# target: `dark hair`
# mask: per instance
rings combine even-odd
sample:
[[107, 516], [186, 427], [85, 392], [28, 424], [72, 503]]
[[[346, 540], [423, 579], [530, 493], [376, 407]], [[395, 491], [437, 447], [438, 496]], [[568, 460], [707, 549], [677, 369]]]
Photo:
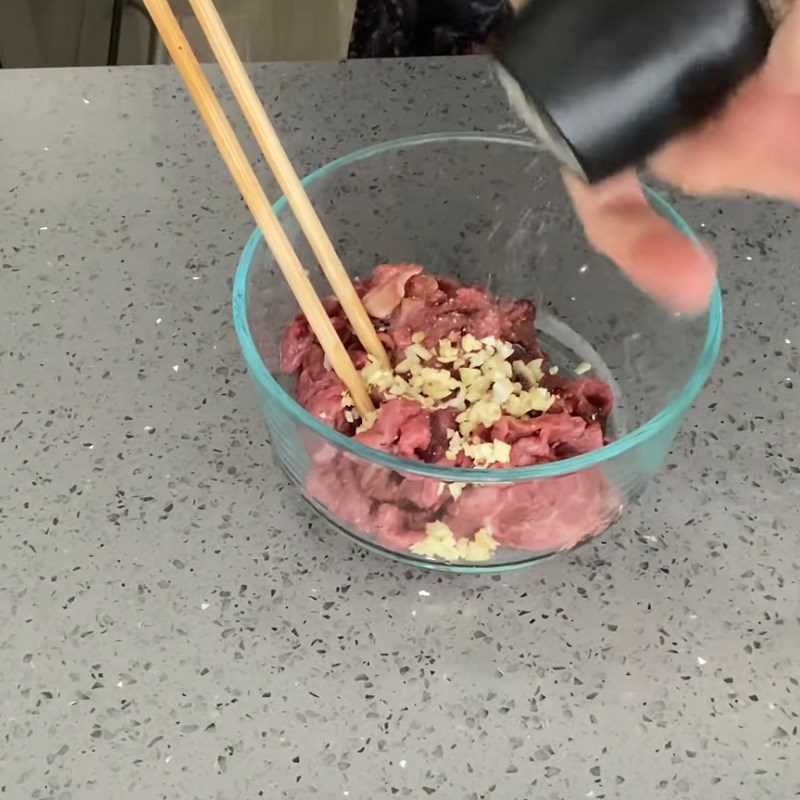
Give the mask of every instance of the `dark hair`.
[[349, 53], [350, 58], [448, 55], [471, 53], [481, 49], [493, 34], [512, 14], [509, 0], [358, 0]]

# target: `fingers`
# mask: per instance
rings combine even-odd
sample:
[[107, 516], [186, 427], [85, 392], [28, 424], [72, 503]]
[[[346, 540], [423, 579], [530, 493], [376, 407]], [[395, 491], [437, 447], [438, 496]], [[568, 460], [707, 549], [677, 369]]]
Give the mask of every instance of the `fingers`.
[[698, 130], [678, 138], [659, 151], [650, 161], [650, 167], [658, 176], [675, 184], [688, 194], [714, 194], [749, 191], [800, 202], [800, 97], [778, 93], [766, 87], [763, 81], [756, 80], [741, 91], [721, 117], [708, 123]]
[[565, 175], [566, 186], [584, 226], [588, 238], [595, 248], [616, 262], [632, 281], [662, 304], [676, 311], [694, 314], [706, 310], [715, 282], [716, 267], [713, 257], [701, 246], [684, 236], [654, 211], [647, 201], [635, 174], [631, 170], [594, 186], [589, 186], [573, 176]]
[[[656, 174], [694, 195], [749, 191], [800, 202], [800, 20], [800, 2], [777, 31], [765, 66], [735, 94], [719, 116], [667, 145], [650, 160]], [[616, 262], [637, 285], [668, 306], [682, 312], [698, 312], [706, 308], [715, 282], [715, 262], [709, 253], [677, 231], [650, 208], [633, 172], [627, 172], [591, 188], [572, 176], [565, 176], [566, 185], [593, 246]]]
[[800, 202], [800, 58], [800, 3], [793, 10], [777, 31], [765, 66], [739, 90], [718, 116], [696, 129], [668, 144], [651, 159], [650, 166], [658, 175], [691, 194], [714, 194], [749, 191]]
[[781, 24], [776, 33], [771, 46], [767, 62], [763, 71], [771, 86], [775, 88], [796, 96], [800, 95], [800, 5], [795, 3], [788, 16]]

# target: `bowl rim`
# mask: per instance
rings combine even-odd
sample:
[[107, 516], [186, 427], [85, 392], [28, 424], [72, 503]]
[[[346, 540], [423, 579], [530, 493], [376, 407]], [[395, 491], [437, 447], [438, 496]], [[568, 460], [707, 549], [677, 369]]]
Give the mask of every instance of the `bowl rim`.
[[[296, 402], [275, 379], [262, 360], [251, 334], [247, 318], [247, 279], [257, 247], [263, 236], [257, 227], [250, 236], [239, 259], [232, 290], [233, 319], [242, 354], [254, 379], [291, 419], [317, 434], [329, 443], [360, 458], [401, 472], [452, 482], [479, 483], [506, 483], [572, 474], [608, 462], [657, 435], [680, 419], [699, 393], [711, 373], [720, 350], [723, 324], [722, 294], [716, 282], [711, 298], [707, 334], [696, 364], [688, 380], [667, 406], [634, 430], [605, 446], [585, 454], [546, 464], [498, 469], [449, 467], [408, 459], [369, 447], [335, 430], [312, 415]], [[338, 169], [392, 150], [452, 142], [508, 145], [542, 152], [541, 144], [528, 137], [476, 131], [472, 132], [442, 132], [394, 139], [372, 145], [335, 159], [307, 175], [301, 182], [307, 186]], [[679, 214], [660, 194], [643, 185], [646, 196], [654, 207], [684, 234], [696, 240], [695, 234]], [[280, 214], [288, 204], [284, 195], [272, 205], [276, 214]]]

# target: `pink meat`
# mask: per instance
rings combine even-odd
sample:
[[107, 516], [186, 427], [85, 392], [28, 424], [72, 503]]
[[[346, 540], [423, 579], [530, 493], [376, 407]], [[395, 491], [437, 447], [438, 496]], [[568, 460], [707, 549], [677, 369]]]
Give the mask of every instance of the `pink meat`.
[[544, 357], [544, 353], [539, 349], [535, 324], [535, 306], [529, 300], [519, 300], [514, 302], [500, 303], [501, 330], [496, 336], [501, 339], [519, 344], [527, 353], [527, 360]]
[[413, 264], [405, 264], [401, 265], [382, 265], [375, 268], [371, 280], [372, 286], [362, 298], [363, 304], [370, 316], [380, 319], [387, 319], [405, 297], [406, 285], [409, 279], [423, 271], [423, 267]]
[[430, 412], [430, 441], [428, 447], [420, 454], [422, 459], [428, 463], [438, 463], [446, 461], [445, 454], [449, 446], [447, 431], [456, 428], [456, 419], [458, 412], [453, 409], [441, 409]]
[[[412, 333], [421, 332], [426, 335], [426, 341], [437, 342], [454, 334], [461, 336], [468, 333], [480, 338], [492, 336], [517, 344], [525, 351], [519, 355], [527, 360], [542, 357], [535, 338], [535, 309], [529, 301], [500, 302], [490, 296], [485, 288], [477, 287], [454, 287], [437, 279], [437, 289], [433, 290], [430, 284], [424, 285], [419, 281], [422, 276], [417, 276], [406, 295], [391, 318], [392, 331], [396, 347], [401, 351], [410, 344]], [[430, 281], [430, 276], [424, 276]]]
[[502, 417], [492, 428], [489, 439], [497, 439], [512, 444], [511, 459], [510, 466], [525, 466], [553, 461], [586, 453], [603, 446], [603, 430], [598, 422], [587, 423], [582, 417], [568, 415], [564, 413], [547, 413], [535, 418], [522, 420], [507, 416]]
[[340, 457], [325, 466], [319, 465], [311, 471], [307, 479], [306, 490], [308, 494], [344, 521], [363, 530], [375, 530], [374, 519], [375, 502], [370, 496], [360, 490], [360, 477], [356, 464]]
[[577, 473], [506, 486], [485, 485], [467, 488], [448, 512], [447, 523], [457, 536], [470, 536], [483, 527], [490, 527], [497, 542], [505, 546], [537, 550], [568, 549], [599, 530], [610, 520], [609, 488], [602, 475], [595, 471], [585, 471]]
[[387, 451], [408, 458], [419, 458], [418, 451], [423, 451], [430, 445], [430, 412], [411, 400], [404, 398], [398, 398], [383, 403], [376, 421], [370, 429], [355, 436], [356, 440], [368, 446]]
[[[307, 318], [302, 314], [298, 314], [285, 332], [281, 350], [281, 366], [284, 372], [293, 373], [300, 368], [304, 356], [311, 350], [316, 348], [321, 353], [322, 349], [311, 330]], [[340, 304], [335, 297], [323, 298], [323, 305], [328, 314], [333, 326], [346, 346], [355, 340], [354, 334]]]
[[[444, 520], [458, 536], [473, 536], [476, 530], [488, 526], [502, 546], [544, 551], [571, 547], [602, 528], [617, 511], [613, 493], [598, 469], [524, 483], [468, 486], [455, 499], [439, 481], [399, 472], [356, 458], [316, 439], [307, 445], [313, 463], [305, 491], [344, 522], [374, 536], [382, 546], [403, 551], [423, 536], [427, 523]], [[517, 345], [521, 359], [544, 358], [536, 337], [535, 308], [528, 300], [504, 301], [492, 297], [485, 288], [461, 286], [448, 278], [426, 275], [418, 264], [377, 266], [370, 279], [355, 285], [370, 314], [379, 320], [380, 337], [395, 360], [401, 360], [414, 332], [424, 332], [428, 343], [471, 333], [477, 337], [493, 336]], [[448, 432], [456, 428], [454, 409], [430, 410], [406, 398], [373, 398], [379, 406], [377, 419], [369, 430], [357, 434], [340, 403], [345, 389], [327, 362], [305, 318], [300, 314], [287, 329], [282, 346], [282, 368], [297, 375], [296, 395], [298, 402], [325, 422], [370, 447], [413, 460], [463, 467], [471, 466], [471, 460], [461, 452], [455, 462], [447, 460]], [[594, 451], [605, 444], [603, 427], [613, 405], [611, 389], [602, 381], [587, 378], [576, 380], [549, 375], [541, 382], [557, 398], [547, 413], [525, 420], [504, 416], [490, 428], [475, 432], [486, 441], [497, 439], [511, 444], [510, 467], [520, 467], [547, 463]], [[337, 300], [328, 297], [325, 308], [358, 368], [368, 360]]]
[[347, 426], [341, 401], [344, 387], [335, 372], [325, 367], [323, 349], [313, 340], [306, 348], [300, 360], [301, 368], [298, 375], [296, 390], [296, 398], [308, 411], [339, 431]]
[[609, 416], [613, 405], [613, 396], [610, 387], [602, 381], [595, 379], [585, 379], [572, 380], [557, 376], [546, 375], [540, 384], [558, 397], [557, 402], [550, 408], [550, 413], [558, 412], [580, 417], [588, 421], [599, 419], [603, 421]]
[[311, 447], [313, 467], [306, 484], [307, 493], [327, 507], [336, 517], [376, 536], [382, 544], [389, 547], [389, 542], [406, 541], [406, 547], [423, 536], [427, 524], [441, 517], [445, 505], [451, 499], [439, 481], [419, 476], [407, 475], [367, 462], [340, 451], [331, 459], [328, 452], [330, 445], [317, 443]]
[[297, 371], [300, 367], [304, 356], [309, 349], [317, 345], [316, 340], [304, 315], [298, 315], [289, 326], [285, 332], [281, 350], [281, 366], [284, 372], [291, 373]]

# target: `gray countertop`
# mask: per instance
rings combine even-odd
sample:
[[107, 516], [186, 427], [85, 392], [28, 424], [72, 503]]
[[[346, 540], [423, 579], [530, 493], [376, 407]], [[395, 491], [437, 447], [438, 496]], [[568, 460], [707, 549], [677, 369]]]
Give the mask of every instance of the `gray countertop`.
[[[0, 798], [21, 798], [322, 798], [431, 797], [451, 799], [680, 798], [782, 800], [800, 794], [798, 733], [800, 625], [799, 477], [800, 223], [796, 210], [771, 202], [677, 202], [719, 253], [728, 306], [724, 354], [712, 381], [691, 412], [662, 474], [623, 522], [579, 552], [518, 573], [492, 577], [428, 574], [370, 556], [313, 520], [272, 464], [263, 424], [239, 355], [230, 316], [229, 288], [239, 252], [252, 224], [176, 76], [167, 68], [0, 72], [0, 300], [3, 412], [0, 430], [0, 593], [4, 614], [0, 637]], [[255, 67], [254, 77], [301, 172], [372, 141], [423, 131], [466, 128], [517, 129], [482, 59], [307, 67]]]

